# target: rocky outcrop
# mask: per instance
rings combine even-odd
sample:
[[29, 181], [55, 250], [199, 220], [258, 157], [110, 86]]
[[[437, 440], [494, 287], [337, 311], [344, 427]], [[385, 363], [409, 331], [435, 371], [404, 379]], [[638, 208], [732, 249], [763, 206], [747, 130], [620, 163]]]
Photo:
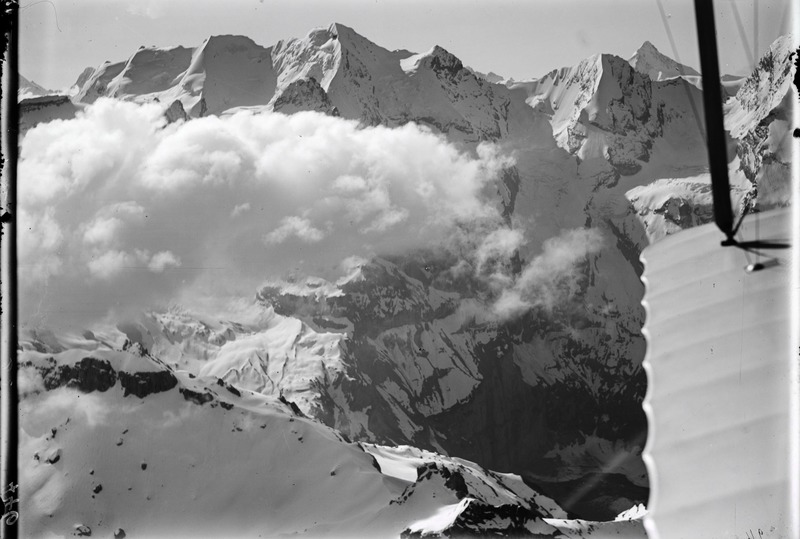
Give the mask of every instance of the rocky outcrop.
[[50, 366], [39, 369], [44, 381], [44, 386], [48, 391], [63, 386], [73, 388], [86, 393], [97, 391], [104, 392], [116, 385], [117, 374], [108, 361], [96, 359], [87, 356], [74, 365], [57, 365], [51, 357], [48, 362]]
[[144, 398], [149, 395], [170, 390], [176, 386], [178, 382], [174, 375], [168, 371], [128, 373], [121, 370], [118, 374], [119, 381], [124, 391], [124, 396], [133, 395], [140, 398]]
[[64, 120], [73, 118], [79, 109], [78, 107], [74, 105], [69, 97], [64, 95], [44, 95], [46, 96], [35, 97], [24, 99], [19, 103], [20, 125], [20, 135], [22, 135], [30, 129], [41, 123], [49, 122], [53, 120], [60, 119]]
[[178, 121], [186, 121], [190, 118], [183, 107], [181, 101], [176, 99], [170, 105], [165, 111], [164, 114], [169, 124], [170, 123], [174, 123]]
[[333, 116], [339, 116], [338, 110], [330, 101], [327, 94], [315, 78], [311, 77], [307, 79], [301, 79], [291, 83], [278, 95], [274, 101], [273, 106], [273, 111], [290, 114], [301, 111], [314, 111]]
[[94, 391], [105, 392], [114, 387], [119, 382], [125, 396], [133, 395], [139, 398], [144, 398], [152, 394], [168, 391], [177, 385], [177, 378], [168, 370], [164, 370], [137, 372], [116, 371], [108, 360], [86, 357], [73, 364], [59, 364], [51, 357], [35, 365], [31, 361], [21, 366], [26, 367], [32, 367], [41, 375], [45, 390], [52, 390], [62, 387], [73, 388], [85, 393], [89, 393]]

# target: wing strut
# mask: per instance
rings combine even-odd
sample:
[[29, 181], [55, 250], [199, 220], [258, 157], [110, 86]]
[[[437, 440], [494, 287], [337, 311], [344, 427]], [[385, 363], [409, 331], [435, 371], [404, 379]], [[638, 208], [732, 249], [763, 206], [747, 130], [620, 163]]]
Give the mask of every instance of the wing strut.
[[709, 164], [712, 183], [712, 191], [715, 223], [726, 237], [721, 245], [735, 245], [733, 222], [733, 213], [730, 195], [730, 187], [728, 175], [728, 164], [722, 104], [721, 89], [713, 1], [709, 0], [694, 0], [701, 69]]

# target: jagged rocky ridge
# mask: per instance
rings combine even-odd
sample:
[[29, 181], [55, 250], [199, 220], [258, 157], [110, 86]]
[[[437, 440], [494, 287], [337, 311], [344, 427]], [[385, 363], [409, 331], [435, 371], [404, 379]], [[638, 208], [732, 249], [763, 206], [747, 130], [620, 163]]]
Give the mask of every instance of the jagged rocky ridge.
[[[319, 294], [319, 283], [297, 286], [284, 283], [259, 291], [256, 300], [265, 313], [258, 324], [203, 319], [187, 312], [155, 313], [120, 329], [167, 363], [265, 395], [286, 397], [305, 413], [355, 439], [390, 444], [410, 444], [473, 460], [492, 469], [517, 472], [563, 499], [571, 498], [570, 486], [590, 476], [596, 486], [566, 509], [591, 518], [608, 518], [646, 498], [647, 482], [639, 456], [647, 426], [639, 405], [644, 393], [641, 287], [638, 253], [648, 242], [710, 218], [705, 152], [692, 103], [702, 115], [700, 90], [678, 78], [656, 82], [619, 57], [601, 54], [530, 83], [495, 84], [474, 73], [440, 46], [421, 54], [383, 49], [345, 26], [338, 24], [265, 48], [237, 35], [212, 37], [197, 48], [140, 49], [126, 62], [106, 64], [84, 76], [76, 101], [89, 104], [101, 96], [163, 103], [171, 120], [248, 110], [257, 112], [311, 110], [393, 127], [409, 122], [427, 125], [468, 150], [487, 139], [516, 154], [516, 164], [497, 188], [506, 216], [533, 219], [538, 226], [519, 256], [532, 257], [545, 240], [567, 227], [594, 226], [603, 230], [605, 248], [585, 260], [580, 288], [572, 301], [551, 311], [536, 308], [513, 322], [478, 323], [458, 315], [464, 303], [486, 308], [477, 283], [448, 282], [440, 254], [420, 253], [401, 259], [377, 259], [362, 267], [357, 280], [331, 285], [331, 294]], [[749, 158], [769, 136], [763, 127], [746, 131], [753, 139], [742, 147], [745, 131], [731, 129], [731, 145], [743, 154], [732, 164], [738, 197], [742, 199], [762, 172], [763, 159]], [[784, 53], [769, 63], [769, 75], [742, 87], [741, 97], [766, 92], [778, 97], [793, 72]], [[784, 106], [776, 103], [747, 117], [758, 124]]]

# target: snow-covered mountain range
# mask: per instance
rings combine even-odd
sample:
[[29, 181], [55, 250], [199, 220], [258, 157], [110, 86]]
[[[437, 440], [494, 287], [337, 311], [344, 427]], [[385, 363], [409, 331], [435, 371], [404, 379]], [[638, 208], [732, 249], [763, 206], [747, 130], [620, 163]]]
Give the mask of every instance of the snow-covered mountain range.
[[[509, 317], [481, 316], [491, 310], [492, 292], [479, 278], [453, 276], [454, 253], [422, 250], [364, 260], [348, 278], [333, 282], [318, 278], [276, 279], [254, 291], [254, 300], [237, 316], [220, 318], [181, 308], [156, 310], [75, 336], [57, 335], [37, 326], [24, 336], [23, 462], [29, 530], [62, 532], [74, 524], [104, 530], [164, 531], [174, 524], [173, 515], [191, 513], [199, 531], [224, 533], [245, 514], [261, 514], [242, 529], [249, 533], [354, 533], [418, 536], [480, 530], [582, 536], [598, 529], [566, 517], [606, 521], [647, 500], [648, 483], [641, 457], [647, 426], [641, 406], [645, 388], [640, 250], [664, 236], [712, 219], [698, 75], [645, 43], [630, 60], [603, 53], [530, 81], [514, 82], [475, 73], [441, 46], [422, 53], [384, 49], [346, 26], [335, 24], [265, 48], [244, 36], [215, 36], [194, 48], [140, 48], [126, 61], [104, 64], [81, 74], [76, 95], [52, 109], [67, 119], [104, 97], [162, 105], [170, 123], [214, 115], [314, 112], [393, 128], [416, 122], [473, 154], [486, 141], [514, 157], [496, 186], [497, 202], [507, 223], [534, 222], [516, 252], [517, 275], [570, 229], [592, 228], [601, 240], [578, 261], [574, 279], [567, 284], [550, 275], [551, 286], [568, 286], [568, 298], [553, 305], [535, 303]], [[778, 39], [726, 106], [733, 190], [737, 203], [756, 208], [787, 204], [793, 44], [789, 36]], [[21, 111], [25, 128], [54, 119], [32, 106]], [[639, 523], [619, 521], [612, 530], [641, 537]], [[146, 423], [159, 434], [136, 433]]]

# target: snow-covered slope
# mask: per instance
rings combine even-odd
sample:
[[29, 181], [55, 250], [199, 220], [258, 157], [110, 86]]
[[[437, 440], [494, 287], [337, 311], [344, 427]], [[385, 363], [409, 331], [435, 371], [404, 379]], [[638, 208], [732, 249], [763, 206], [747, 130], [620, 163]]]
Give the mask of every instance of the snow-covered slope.
[[410, 447], [391, 448], [353, 443], [334, 431], [304, 417], [293, 402], [238, 389], [215, 377], [198, 377], [186, 371], [173, 369], [114, 330], [104, 333], [65, 338], [22, 339], [20, 386], [21, 531], [25, 536], [50, 537], [77, 535], [172, 537], [275, 537], [301, 533], [307, 536], [393, 537], [419, 530], [443, 511], [459, 508], [454, 518], [437, 529], [438, 533], [531, 530], [549, 537], [575, 526], [552, 500], [534, 491], [517, 476], [490, 472], [468, 461], [451, 459]]

